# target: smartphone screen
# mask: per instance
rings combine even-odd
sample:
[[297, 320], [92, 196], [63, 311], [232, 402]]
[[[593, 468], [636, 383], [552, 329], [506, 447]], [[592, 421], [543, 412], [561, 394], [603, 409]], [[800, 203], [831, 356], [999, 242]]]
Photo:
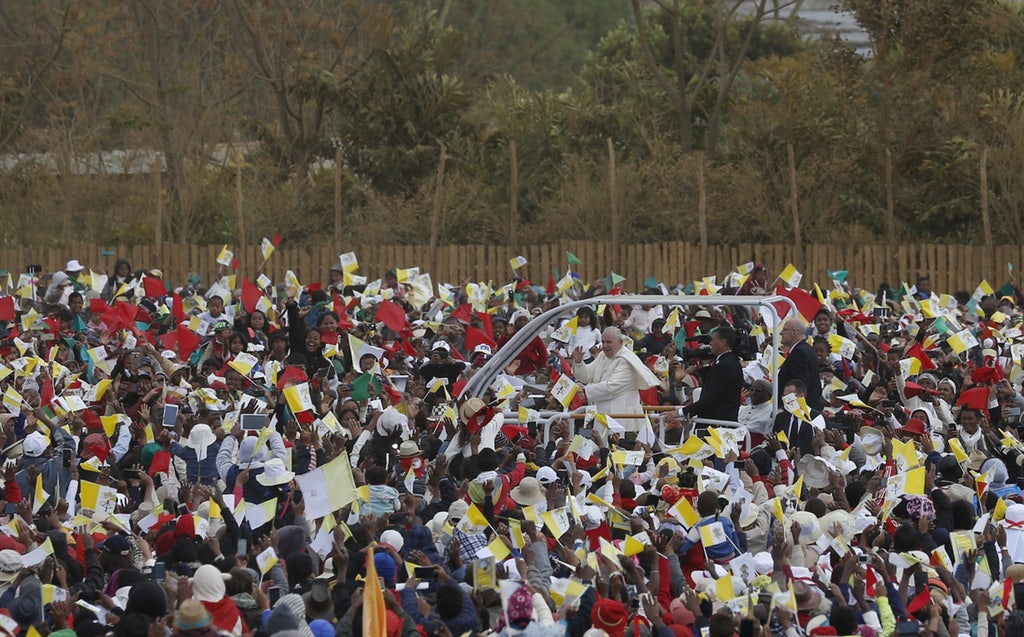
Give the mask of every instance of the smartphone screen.
[[162, 426], [166, 428], [173, 428], [175, 425], [178, 417], [179, 405], [165, 405], [163, 412]]
[[280, 598], [282, 593], [282, 589], [277, 586], [273, 586], [268, 589], [267, 593], [269, 601], [271, 606], [274, 606]]
[[236, 551], [236, 555], [243, 556], [248, 554], [248, 549], [247, 540], [243, 538], [237, 539]]
[[62, 451], [62, 466], [65, 468], [71, 468], [74, 456], [74, 450], [70, 448], [64, 448]]
[[155, 581], [160, 582], [164, 580], [166, 575], [166, 567], [165, 563], [161, 562], [157, 562], [153, 565], [150, 576], [151, 581]]
[[433, 579], [436, 573], [434, 567], [428, 566], [424, 567], [422, 566], [418, 566], [414, 568], [414, 577], [418, 579]]

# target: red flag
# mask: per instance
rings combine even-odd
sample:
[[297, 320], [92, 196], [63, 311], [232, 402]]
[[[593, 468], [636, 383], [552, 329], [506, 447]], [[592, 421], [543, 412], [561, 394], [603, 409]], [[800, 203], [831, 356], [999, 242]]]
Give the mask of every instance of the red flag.
[[459, 397], [467, 384], [468, 380], [464, 378], [459, 378], [452, 386], [451, 396], [455, 397]]
[[238, 257], [234, 257], [231, 261], [231, 269], [236, 271], [239, 269], [240, 265], [240, 261]]
[[174, 351], [178, 341], [177, 331], [171, 331], [163, 334], [158, 337], [163, 349], [167, 350]]
[[519, 436], [524, 436], [528, 435], [528, 428], [510, 423], [502, 425], [501, 430], [502, 434], [509, 440], [514, 440]]
[[152, 476], [160, 472], [168, 473], [169, 471], [171, 457], [169, 451], [161, 450], [154, 453], [147, 473]]
[[165, 282], [161, 279], [149, 276], [145, 276], [143, 280], [144, 290], [146, 297], [157, 298], [164, 297], [167, 293], [167, 288]]
[[408, 356], [415, 358], [419, 356], [419, 353], [412, 344], [414, 337], [410, 326], [408, 327], [401, 332], [401, 342], [403, 350]]
[[[797, 311], [806, 322], [811, 322], [818, 311], [822, 306], [821, 302], [812, 295], [799, 288], [787, 289], [777, 284], [775, 292], [779, 295], [784, 296], [792, 300], [796, 306]], [[783, 302], [773, 303], [780, 317], [785, 317], [789, 309], [789, 305]]]
[[906, 355], [918, 359], [921, 364], [921, 372], [938, 368], [932, 360], [926, 353], [921, 343], [916, 342], [907, 349]]
[[263, 296], [262, 291], [254, 284], [243, 276], [241, 288], [241, 299], [247, 313], [251, 313], [255, 311], [260, 300]]
[[176, 331], [177, 335], [178, 355], [183, 362], [189, 358], [199, 345], [200, 341], [199, 337], [193, 332], [187, 328], [179, 327]]
[[[475, 312], [476, 316], [480, 318], [483, 331], [488, 335], [494, 335], [494, 329], [491, 314], [487, 312]], [[492, 346], [492, 350], [496, 348], [496, 346]]]
[[558, 368], [561, 373], [567, 376], [572, 376], [572, 364], [569, 363], [569, 359], [562, 355], [558, 353]]
[[12, 321], [16, 319], [14, 297], [10, 296], [3, 297], [0, 297], [0, 320], [7, 321]]
[[451, 317], [459, 320], [464, 323], [469, 324], [473, 313], [471, 304], [462, 304], [457, 309], [452, 312]]
[[54, 397], [53, 383], [49, 373], [44, 373], [42, 376], [42, 381], [40, 384], [40, 403], [42, 407], [51, 403]]
[[483, 330], [467, 325], [465, 333], [465, 346], [467, 350], [472, 351], [477, 345], [486, 344], [491, 348], [492, 352], [497, 349], [497, 345], [491, 336]]
[[186, 315], [184, 313], [182, 300], [180, 295], [175, 292], [172, 296], [172, 315], [176, 321], [180, 321], [184, 320]]
[[288, 366], [278, 374], [277, 387], [279, 389], [284, 389], [286, 383], [293, 380], [299, 383], [308, 382], [308, 377], [302, 368], [294, 366]]
[[281, 242], [281, 238], [279, 234], [274, 234], [272, 240], [272, 244], [275, 248], [279, 246]]
[[643, 405], [658, 405], [659, 403], [658, 391], [657, 386], [649, 389], [638, 391]]
[[907, 602], [907, 610], [908, 614], [912, 614], [924, 608], [930, 603], [932, 602], [929, 590], [927, 588]]
[[137, 305], [125, 302], [119, 302], [116, 307], [116, 311], [119, 319], [125, 329], [128, 329], [134, 326], [135, 321], [140, 309]]
[[97, 298], [92, 298], [89, 302], [89, 311], [94, 314], [99, 314], [101, 315], [107, 312], [110, 307], [103, 299]]
[[546, 290], [546, 294], [549, 296], [554, 295], [556, 288], [556, 284], [555, 280], [553, 276], [549, 276], [548, 284]]
[[973, 387], [961, 393], [957, 400], [957, 406], [966, 407], [970, 409], [987, 410], [989, 395], [989, 387], [984, 386]]
[[400, 404], [403, 398], [402, 394], [395, 388], [388, 383], [384, 383], [382, 387], [383, 391], [387, 394], [392, 405], [396, 405]]
[[111, 451], [110, 443], [108, 438], [104, 437], [101, 443], [89, 445], [86, 450], [91, 452], [95, 456], [102, 462], [105, 462]]
[[386, 327], [396, 332], [401, 332], [408, 324], [405, 311], [398, 305], [388, 300], [384, 300], [378, 306], [376, 313], [376, 318], [384, 323]]
[[342, 331], [350, 331], [354, 326], [346, 310], [346, 306], [343, 302], [343, 300], [336, 291], [332, 293], [333, 303], [333, 310], [338, 316], [338, 329]]

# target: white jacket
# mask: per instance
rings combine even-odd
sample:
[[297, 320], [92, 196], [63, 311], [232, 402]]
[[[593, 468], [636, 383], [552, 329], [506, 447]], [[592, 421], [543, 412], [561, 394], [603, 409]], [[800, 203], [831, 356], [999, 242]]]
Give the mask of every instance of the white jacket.
[[[609, 359], [602, 351], [591, 364], [574, 365], [574, 371], [577, 379], [584, 384], [588, 400], [601, 414], [642, 414], [643, 410], [638, 391], [658, 386], [659, 380], [630, 349], [623, 347]], [[644, 419], [640, 418], [615, 419], [628, 431], [638, 431]]]

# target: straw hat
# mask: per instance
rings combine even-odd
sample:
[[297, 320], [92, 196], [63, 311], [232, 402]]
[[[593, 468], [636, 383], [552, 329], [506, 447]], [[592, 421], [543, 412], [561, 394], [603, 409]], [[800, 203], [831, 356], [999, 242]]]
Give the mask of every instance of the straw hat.
[[463, 423], [467, 423], [474, 415], [486, 407], [486, 405], [483, 400], [477, 397], [472, 397], [461, 405], [459, 411], [460, 418]]
[[834, 529], [838, 527], [839, 531], [839, 535], [848, 540], [852, 537], [855, 532], [855, 527], [852, 514], [844, 510], [838, 509], [829, 512], [820, 519], [820, 526], [824, 532], [832, 533]]
[[801, 457], [798, 463], [798, 473], [804, 477], [804, 484], [809, 487], [819, 489], [829, 486], [830, 471], [827, 463], [821, 457], [810, 455], [806, 455]]
[[536, 505], [546, 500], [546, 496], [542, 490], [540, 482], [536, 478], [530, 477], [526, 477], [521, 480], [518, 486], [512, 489], [510, 494], [513, 500], [520, 505], [529, 506]]
[[186, 600], [181, 605], [176, 612], [174, 620], [175, 628], [181, 631], [192, 630], [208, 627], [212, 622], [212, 618], [201, 602], [194, 600]]
[[418, 456], [422, 453], [415, 440], [407, 440], [402, 442], [399, 448], [399, 458], [409, 458]]
[[815, 514], [807, 511], [796, 511], [790, 515], [791, 521], [797, 523], [800, 527], [800, 532], [798, 538], [800, 544], [804, 546], [814, 544], [822, 534], [822, 531], [819, 519]]
[[861, 446], [865, 453], [869, 455], [874, 455], [882, 452], [884, 444], [884, 436], [881, 430], [874, 427], [864, 426], [859, 429], [859, 434], [861, 441]]

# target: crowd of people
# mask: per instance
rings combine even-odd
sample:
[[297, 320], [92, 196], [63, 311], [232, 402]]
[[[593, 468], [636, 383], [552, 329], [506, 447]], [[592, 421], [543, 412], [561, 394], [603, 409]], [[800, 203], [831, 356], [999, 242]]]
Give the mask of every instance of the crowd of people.
[[[416, 268], [391, 270], [374, 282], [359, 274], [357, 257], [347, 252], [321, 282], [249, 280], [237, 273], [172, 287], [159, 270], [138, 270], [122, 259], [110, 273], [92, 272], [73, 260], [59, 273], [24, 273], [0, 303], [0, 445], [4, 455], [0, 555], [0, 634], [158, 636], [316, 635], [797, 637], [801, 635], [987, 637], [1024, 635], [1024, 445], [1022, 441], [1023, 294], [1014, 282], [952, 293], [932, 289], [927, 276], [872, 291], [854, 287], [843, 270], [805, 290], [792, 264], [773, 281], [764, 265], [745, 263], [718, 285], [716, 277], [675, 285], [649, 279], [631, 291], [667, 297], [709, 295], [706, 303], [630, 305], [628, 283], [613, 277], [587, 283], [573, 269], [542, 287], [516, 276], [499, 288], [483, 283], [436, 284]], [[465, 385], [523, 329], [532, 336], [481, 392], [470, 396]], [[750, 297], [750, 305], [714, 304], [720, 294]], [[553, 314], [568, 301], [592, 301]]]

